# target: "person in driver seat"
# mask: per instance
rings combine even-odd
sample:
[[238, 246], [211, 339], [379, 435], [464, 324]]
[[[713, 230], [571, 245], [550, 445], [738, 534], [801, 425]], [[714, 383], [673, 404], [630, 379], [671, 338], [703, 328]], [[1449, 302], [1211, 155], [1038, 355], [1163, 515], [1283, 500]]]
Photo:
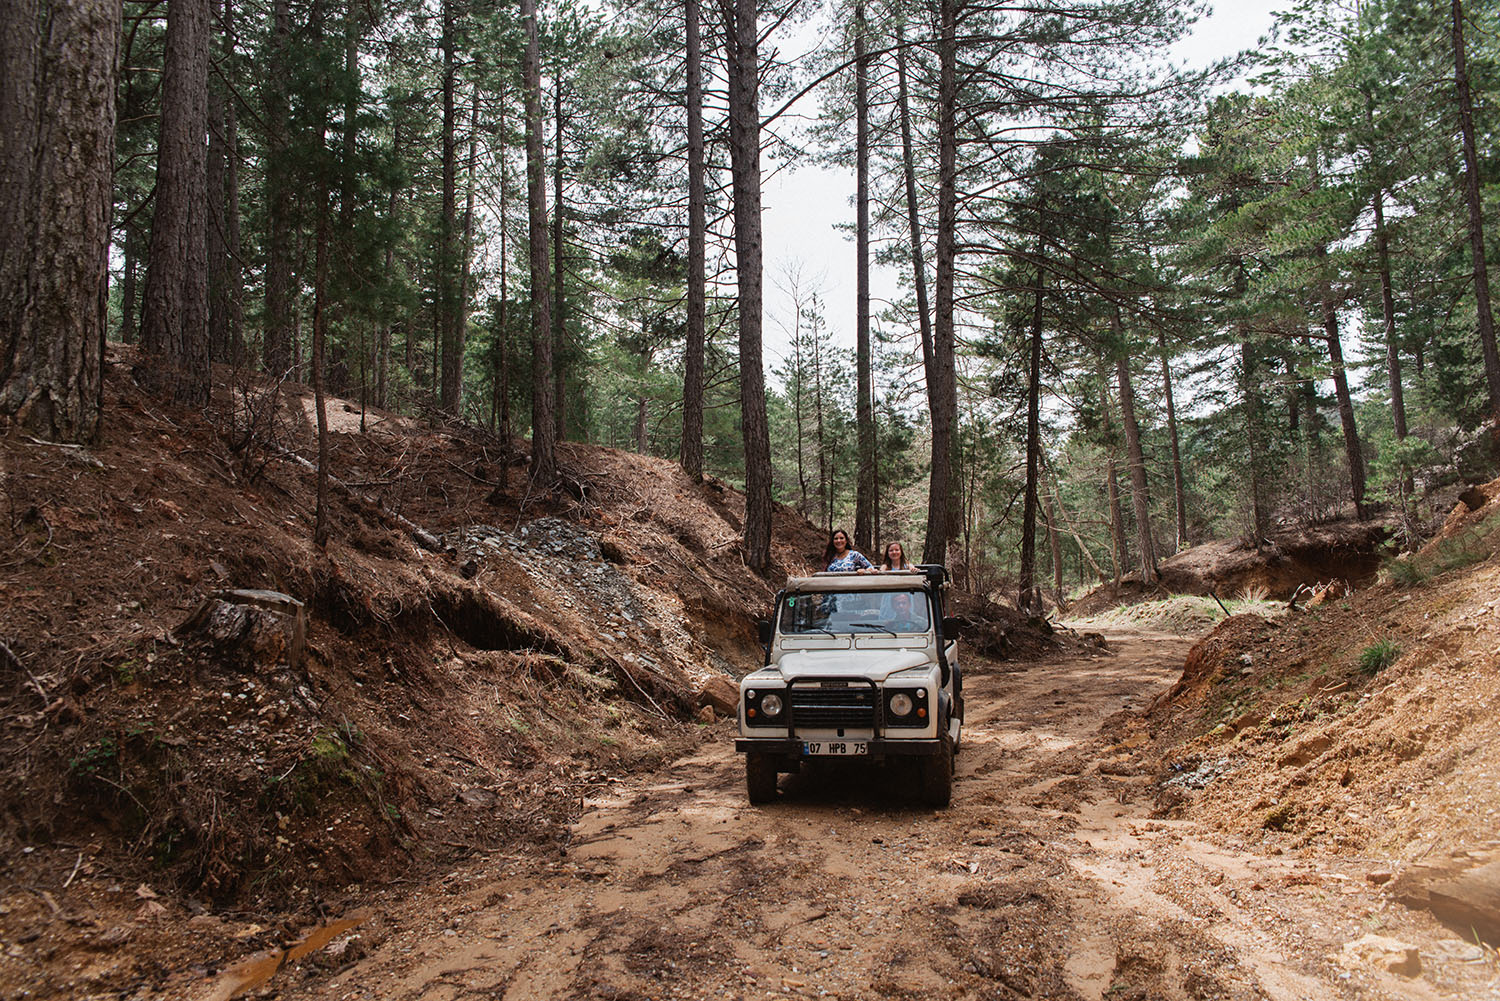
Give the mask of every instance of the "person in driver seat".
[[897, 592], [891, 596], [887, 627], [895, 632], [911, 632], [926, 630], [926, 625], [914, 608], [912, 594], [905, 592]]

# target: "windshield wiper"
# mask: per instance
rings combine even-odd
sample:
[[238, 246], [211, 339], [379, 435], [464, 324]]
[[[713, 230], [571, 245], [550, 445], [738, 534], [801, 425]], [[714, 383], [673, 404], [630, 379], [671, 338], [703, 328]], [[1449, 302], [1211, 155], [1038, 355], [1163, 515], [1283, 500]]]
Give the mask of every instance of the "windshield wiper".
[[884, 632], [893, 637], [897, 635], [894, 631], [890, 630], [889, 625], [885, 623], [859, 622], [853, 622], [849, 624], [851, 629], [857, 627], [880, 631]]

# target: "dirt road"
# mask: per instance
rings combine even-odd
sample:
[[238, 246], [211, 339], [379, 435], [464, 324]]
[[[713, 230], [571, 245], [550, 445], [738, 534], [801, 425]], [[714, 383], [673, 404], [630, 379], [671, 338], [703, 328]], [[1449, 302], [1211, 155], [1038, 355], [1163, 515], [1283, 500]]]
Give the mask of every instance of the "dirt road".
[[[1150, 819], [1156, 788], [1124, 749], [1100, 737], [1101, 724], [1120, 710], [1138, 707], [1177, 677], [1188, 640], [1134, 635], [1112, 639], [1113, 654], [1024, 666], [969, 662], [969, 717], [951, 809], [936, 813], [890, 795], [894, 777], [851, 770], [783, 778], [781, 802], [762, 809], [746, 805], [742, 766], [726, 724], [706, 730], [703, 750], [654, 776], [612, 784], [608, 796], [588, 803], [565, 854], [545, 863], [491, 856], [401, 899], [391, 895], [341, 970], [311, 967], [284, 972], [276, 985], [284, 998], [455, 1001], [463, 999], [832, 997], [836, 998], [1251, 999], [1500, 997], [1455, 937], [1385, 901], [1364, 877], [1373, 861], [1263, 857], [1188, 822]], [[1421, 946], [1423, 973], [1411, 978], [1344, 957], [1344, 946], [1374, 930]]]

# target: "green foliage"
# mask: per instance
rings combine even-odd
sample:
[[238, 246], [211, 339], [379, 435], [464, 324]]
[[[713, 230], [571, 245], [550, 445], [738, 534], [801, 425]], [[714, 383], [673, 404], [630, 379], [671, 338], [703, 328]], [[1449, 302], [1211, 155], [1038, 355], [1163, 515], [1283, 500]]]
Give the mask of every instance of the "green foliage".
[[267, 806], [279, 803], [285, 803], [306, 814], [315, 815], [320, 812], [322, 801], [342, 789], [354, 789], [376, 798], [382, 774], [378, 769], [354, 761], [354, 752], [363, 742], [363, 734], [352, 723], [344, 722], [337, 727], [323, 730], [315, 735], [298, 761], [282, 776], [269, 778], [263, 791]]
[[69, 773], [77, 777], [94, 777], [107, 768], [111, 769], [117, 766], [119, 755], [119, 747], [111, 737], [104, 737], [87, 745], [75, 756], [69, 759]]
[[1374, 675], [1388, 667], [1398, 659], [1401, 653], [1400, 647], [1388, 638], [1384, 638], [1362, 650], [1358, 659], [1359, 670], [1366, 675]]
[[[1042, 9], [966, 7], [957, 97], [959, 397], [953, 476], [969, 583], [998, 594], [1010, 586], [1021, 544], [1029, 333], [1041, 333], [1043, 490], [1053, 505], [1062, 585], [1086, 588], [1131, 567], [1137, 538], [1115, 360], [1125, 359], [1146, 458], [1147, 504], [1158, 550], [1342, 514], [1356, 487], [1349, 452], [1368, 462], [1368, 500], [1399, 510], [1409, 548], [1422, 521], [1412, 490], [1442, 458], [1440, 429], [1475, 426], [1487, 409], [1463, 202], [1456, 194], [1446, 8], [1395, 1], [1298, 0], [1277, 14], [1278, 37], [1254, 57], [1254, 90], [1229, 91], [1167, 72], [1152, 57], [1186, 32], [1197, 5], [1173, 0], [1103, 0], [1064, 18]], [[330, 344], [328, 388], [392, 410], [427, 415], [437, 400], [441, 362], [437, 330], [448, 308], [465, 317], [460, 419], [529, 433], [533, 355], [518, 22], [508, 5], [452, 5], [456, 124], [444, 137], [441, 20], [432, 9], [312, 5], [238, 7], [215, 23], [213, 96], [238, 111], [238, 203], [214, 192], [239, 222], [245, 341], [252, 368], [271, 324], [266, 297], [273, 261], [287, 268], [298, 353], [291, 379], [306, 379], [313, 301], [320, 282]], [[595, 6], [564, 0], [541, 15], [548, 210], [561, 214], [560, 329], [554, 333], [567, 437], [672, 459], [679, 453], [687, 279], [681, 10], [660, 4]], [[868, 45], [875, 91], [870, 172], [876, 259], [898, 278], [875, 325], [879, 532], [918, 551], [925, 528], [930, 441], [895, 77], [897, 18], [904, 37], [916, 197], [930, 321], [935, 301], [937, 71], [920, 11], [870, 9]], [[804, 294], [791, 317], [767, 317], [774, 496], [821, 526], [849, 521], [853, 504], [851, 309]], [[148, 250], [164, 52], [164, 7], [128, 0], [121, 49], [109, 310], [125, 330], [136, 313]], [[726, 155], [719, 95], [708, 102], [708, 330], [704, 424], [706, 469], [733, 484], [743, 479]], [[767, 38], [763, 114], [817, 75], [822, 119], [801, 135], [768, 118], [766, 171], [851, 162], [853, 121], [852, 20], [839, 10], [823, 44], [800, 65], [774, 61], [780, 35]], [[1470, 66], [1481, 133], [1495, 122], [1500, 45], [1494, 6], [1471, 7]], [[1390, 565], [1392, 578], [1413, 583], [1482, 551], [1480, 539], [1434, 558]], [[1387, 347], [1393, 347], [1412, 433], [1396, 439]], [[1355, 412], [1348, 450], [1330, 376], [1348, 371]], [[715, 25], [705, 31], [710, 91], [722, 84], [723, 56]], [[1177, 533], [1172, 452], [1180, 452], [1185, 530]], [[444, 146], [456, 151], [455, 202], [444, 205]], [[768, 287], [794, 248], [767, 245]], [[1043, 582], [1050, 549], [1045, 516], [1034, 540]], [[326, 275], [315, 270], [319, 218], [328, 223]], [[1174, 366], [1176, 428], [1168, 429], [1165, 366]], [[270, 222], [283, 197], [291, 231], [279, 245]], [[1382, 209], [1388, 254], [1376, 252], [1373, 210]], [[1381, 273], [1394, 292], [1388, 345]], [[1344, 339], [1344, 361], [1329, 356], [1329, 327]], [[141, 676], [129, 660], [115, 667], [121, 685]], [[1125, 496], [1115, 523], [1109, 476]], [[1129, 541], [1116, 561], [1111, 528]]]
[[1500, 551], [1500, 513], [1495, 513], [1477, 521], [1452, 536], [1439, 540], [1426, 552], [1389, 560], [1381, 567], [1388, 579], [1398, 586], [1407, 587], [1415, 586], [1436, 575], [1470, 566], [1488, 559]]
[[1416, 586], [1428, 579], [1428, 574], [1413, 557], [1403, 557], [1387, 560], [1382, 567], [1382, 571], [1391, 582], [1399, 587], [1407, 588]]

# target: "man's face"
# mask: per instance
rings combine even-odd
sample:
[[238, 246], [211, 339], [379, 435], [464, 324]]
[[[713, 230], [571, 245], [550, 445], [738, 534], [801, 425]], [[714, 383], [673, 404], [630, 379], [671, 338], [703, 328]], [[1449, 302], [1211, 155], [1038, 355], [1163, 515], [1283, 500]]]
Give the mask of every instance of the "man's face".
[[912, 602], [910, 594], [899, 593], [894, 596], [892, 606], [894, 613], [897, 618], [911, 618]]

